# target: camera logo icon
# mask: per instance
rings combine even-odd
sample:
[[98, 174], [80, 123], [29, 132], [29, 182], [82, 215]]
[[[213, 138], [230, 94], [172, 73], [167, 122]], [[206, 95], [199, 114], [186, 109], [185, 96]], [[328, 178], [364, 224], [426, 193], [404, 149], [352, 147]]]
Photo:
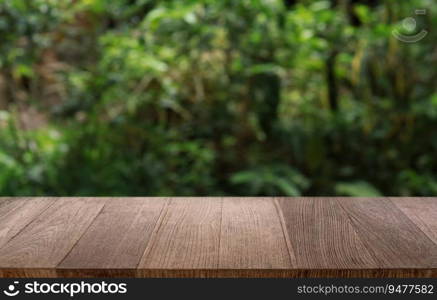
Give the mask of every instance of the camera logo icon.
[[6, 296], [12, 297], [16, 296], [21, 292], [17, 289], [16, 288], [16, 284], [17, 286], [19, 282], [18, 281], [14, 281], [14, 284], [10, 284], [3, 292]]
[[[399, 27], [392, 31], [393, 36], [397, 39], [403, 42], [408, 43], [415, 43], [423, 39], [429, 33], [423, 29], [421, 31], [417, 32], [417, 23], [415, 18], [411, 17], [406, 17], [408, 18], [403, 19]], [[419, 9], [415, 11], [415, 15], [426, 15], [426, 9]], [[413, 34], [414, 32], [418, 33]]]

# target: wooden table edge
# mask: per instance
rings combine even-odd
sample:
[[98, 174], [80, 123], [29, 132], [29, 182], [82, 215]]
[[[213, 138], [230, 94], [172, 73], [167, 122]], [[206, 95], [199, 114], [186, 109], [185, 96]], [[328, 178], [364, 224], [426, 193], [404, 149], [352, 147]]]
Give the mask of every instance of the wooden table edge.
[[437, 278], [437, 268], [428, 268], [424, 269], [406, 268], [362, 269], [125, 269], [121, 268], [113, 269], [109, 268], [101, 269], [69, 269], [35, 268], [17, 269], [11, 268], [0, 269], [0, 278]]

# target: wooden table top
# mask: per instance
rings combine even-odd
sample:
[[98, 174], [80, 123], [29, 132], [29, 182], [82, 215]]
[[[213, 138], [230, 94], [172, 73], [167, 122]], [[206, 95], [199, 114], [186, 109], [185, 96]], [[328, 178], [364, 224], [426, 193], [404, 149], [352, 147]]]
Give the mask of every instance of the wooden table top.
[[0, 277], [437, 277], [437, 198], [181, 198], [0, 198]]

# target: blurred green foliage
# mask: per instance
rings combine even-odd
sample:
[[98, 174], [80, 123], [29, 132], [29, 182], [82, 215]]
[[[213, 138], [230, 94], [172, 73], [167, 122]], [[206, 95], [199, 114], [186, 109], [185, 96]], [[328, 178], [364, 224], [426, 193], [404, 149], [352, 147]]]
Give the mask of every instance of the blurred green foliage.
[[[131, 0], [0, 0], [0, 195], [255, 195], [336, 195], [359, 196], [398, 195], [437, 195], [437, 58], [436, 37], [437, 9], [432, 0], [395, 1], [309, 0], [293, 1], [271, 0], [187, 0], [183, 1]], [[410, 44], [397, 40], [392, 33], [402, 28], [401, 34], [413, 35], [422, 29], [430, 31], [424, 39]], [[417, 21], [416, 28], [401, 26], [402, 19], [412, 15]], [[426, 9], [426, 15], [414, 15], [415, 9]]]

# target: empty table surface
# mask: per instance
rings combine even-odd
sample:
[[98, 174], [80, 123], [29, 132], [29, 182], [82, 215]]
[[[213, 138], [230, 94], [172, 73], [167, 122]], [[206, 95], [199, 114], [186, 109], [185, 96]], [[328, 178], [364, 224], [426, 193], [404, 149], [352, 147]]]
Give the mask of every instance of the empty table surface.
[[437, 277], [437, 198], [239, 198], [178, 197], [174, 198], [0, 198], [0, 277]]

